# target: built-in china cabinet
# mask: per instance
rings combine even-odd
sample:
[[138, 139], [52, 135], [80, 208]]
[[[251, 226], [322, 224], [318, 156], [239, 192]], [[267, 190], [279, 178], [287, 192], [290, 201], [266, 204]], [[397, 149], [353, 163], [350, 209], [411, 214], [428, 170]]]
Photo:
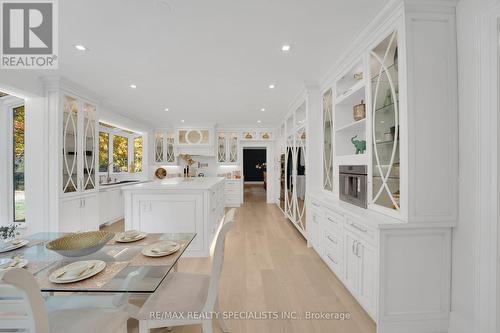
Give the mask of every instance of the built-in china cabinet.
[[99, 226], [99, 204], [98, 195], [99, 185], [97, 172], [98, 168], [98, 102], [91, 95], [70, 82], [63, 81], [59, 78], [51, 78], [45, 80], [48, 102], [50, 128], [48, 153], [54, 163], [52, 170], [56, 170], [57, 174], [51, 173], [49, 185], [52, 197], [49, 201], [52, 209], [51, 216], [51, 223], [48, 227], [49, 231], [72, 232], [88, 230], [97, 230]]
[[307, 102], [303, 102], [290, 113], [282, 127], [281, 133], [284, 153], [279, 157], [279, 165], [281, 166], [280, 185], [280, 207], [285, 215], [304, 236], [306, 235], [307, 221], [306, 206], [306, 182], [307, 156]]
[[[346, 55], [321, 83], [321, 95], [318, 110], [309, 110], [308, 127], [323, 129], [320, 137], [312, 136], [307, 141], [309, 152], [314, 151], [309, 163], [321, 163], [322, 175], [308, 174], [313, 180], [307, 190], [307, 240], [376, 323], [378, 333], [447, 331], [450, 308], [451, 233], [457, 219], [457, 194], [458, 172], [455, 3], [450, 1], [421, 2], [408, 0], [390, 2], [346, 52]], [[359, 206], [343, 200], [345, 193], [367, 201]], [[288, 148], [292, 139], [287, 132]]]

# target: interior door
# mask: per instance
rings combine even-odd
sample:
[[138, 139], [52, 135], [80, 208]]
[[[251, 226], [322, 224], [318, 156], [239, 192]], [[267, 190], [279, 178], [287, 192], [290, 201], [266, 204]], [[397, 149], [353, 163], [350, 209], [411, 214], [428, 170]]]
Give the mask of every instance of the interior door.
[[348, 232], [345, 232], [345, 248], [344, 252], [345, 254], [345, 280], [348, 288], [355, 292], [357, 292], [359, 288], [359, 259], [356, 253], [356, 247], [358, 242], [356, 239], [356, 237]]

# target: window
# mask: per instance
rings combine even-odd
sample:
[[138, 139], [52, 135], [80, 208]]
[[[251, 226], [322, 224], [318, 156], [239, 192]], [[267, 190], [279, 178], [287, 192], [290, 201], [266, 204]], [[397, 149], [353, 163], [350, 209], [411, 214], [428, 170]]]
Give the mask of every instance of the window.
[[104, 132], [99, 132], [99, 172], [106, 172], [108, 171], [109, 159], [109, 134]]
[[24, 171], [25, 163], [25, 113], [24, 106], [13, 108], [13, 184], [14, 222], [25, 222], [25, 214], [26, 210], [25, 201], [25, 175]]
[[129, 138], [117, 135], [113, 135], [113, 172], [128, 172], [128, 139]]
[[134, 173], [142, 172], [142, 165], [143, 145], [143, 138], [141, 137], [135, 137], [133, 141], [133, 168], [131, 168], [130, 172], [136, 172]]

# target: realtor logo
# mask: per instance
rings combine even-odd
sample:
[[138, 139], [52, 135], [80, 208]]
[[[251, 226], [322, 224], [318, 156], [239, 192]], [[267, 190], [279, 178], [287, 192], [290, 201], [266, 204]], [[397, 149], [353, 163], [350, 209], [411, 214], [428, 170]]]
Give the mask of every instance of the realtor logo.
[[57, 69], [58, 62], [57, 52], [58, 48], [57, 41], [57, 5], [56, 0], [32, 0], [29, 2], [17, 0], [0, 0], [1, 7], [1, 12], [0, 16], [2, 20], [1, 27], [1, 59], [0, 68], [25, 69]]

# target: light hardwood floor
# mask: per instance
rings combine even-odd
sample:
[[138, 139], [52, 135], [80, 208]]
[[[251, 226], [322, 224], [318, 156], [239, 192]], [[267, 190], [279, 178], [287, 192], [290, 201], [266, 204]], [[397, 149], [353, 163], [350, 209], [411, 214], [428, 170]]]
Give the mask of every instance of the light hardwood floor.
[[[237, 211], [235, 228], [229, 233], [226, 244], [226, 256], [221, 280], [220, 295], [222, 311], [250, 311], [254, 312], [269, 311], [291, 311], [302, 317], [306, 312], [346, 312], [351, 314], [350, 320], [227, 320], [231, 332], [239, 333], [256, 332], [262, 333], [293, 332], [375, 333], [375, 324], [312, 249], [307, 248], [305, 240], [289, 222], [285, 219], [277, 206], [265, 204], [265, 191], [260, 186], [247, 186], [245, 190], [245, 203]], [[209, 259], [183, 258], [179, 266], [179, 271], [209, 273]], [[201, 332], [201, 326], [174, 327], [172, 331], [190, 333]], [[123, 229], [123, 223], [117, 223], [105, 229], [116, 231]], [[137, 332], [137, 323], [130, 319], [129, 324], [129, 332]], [[219, 328], [214, 326], [215, 332], [220, 332]], [[157, 333], [167, 330], [152, 330]]]

